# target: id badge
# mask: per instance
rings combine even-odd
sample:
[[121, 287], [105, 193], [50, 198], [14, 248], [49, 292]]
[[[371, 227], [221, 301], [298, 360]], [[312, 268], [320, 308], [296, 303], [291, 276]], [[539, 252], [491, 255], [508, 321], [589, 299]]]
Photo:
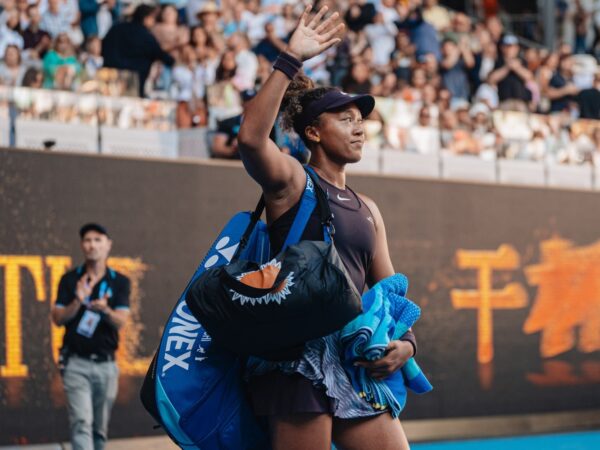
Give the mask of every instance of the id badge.
[[101, 319], [100, 314], [94, 311], [86, 310], [81, 318], [77, 327], [77, 333], [83, 336], [90, 338], [92, 337]]

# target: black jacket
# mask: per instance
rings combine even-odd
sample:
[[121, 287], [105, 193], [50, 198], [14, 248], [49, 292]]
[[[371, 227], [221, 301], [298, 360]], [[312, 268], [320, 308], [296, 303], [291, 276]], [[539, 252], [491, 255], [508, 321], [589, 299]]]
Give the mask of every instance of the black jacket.
[[130, 70], [139, 73], [139, 88], [140, 96], [143, 96], [143, 88], [153, 62], [157, 60], [161, 61], [166, 65], [171, 67], [174, 63], [174, 59], [160, 47], [159, 43], [146, 27], [139, 23], [133, 22], [124, 22], [115, 24], [109, 31], [102, 42], [102, 55], [104, 59], [104, 66], [113, 68]]

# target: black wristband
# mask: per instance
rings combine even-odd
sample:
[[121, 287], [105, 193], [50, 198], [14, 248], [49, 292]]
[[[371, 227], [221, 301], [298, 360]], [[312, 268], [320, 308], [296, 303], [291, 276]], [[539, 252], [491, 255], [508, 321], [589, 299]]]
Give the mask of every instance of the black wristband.
[[302, 62], [290, 55], [282, 51], [279, 55], [273, 65], [273, 68], [282, 72], [291, 80], [293, 80], [295, 76], [300, 70], [302, 66]]
[[414, 334], [411, 330], [409, 330], [402, 336], [400, 338], [401, 341], [409, 342], [413, 347], [413, 357], [416, 355], [417, 351], [417, 345], [416, 338]]

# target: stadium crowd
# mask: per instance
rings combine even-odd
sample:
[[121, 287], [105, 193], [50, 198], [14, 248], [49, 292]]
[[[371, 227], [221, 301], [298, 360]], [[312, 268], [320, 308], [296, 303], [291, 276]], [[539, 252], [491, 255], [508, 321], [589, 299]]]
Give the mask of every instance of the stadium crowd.
[[[600, 165], [600, 106], [600, 72], [596, 63], [600, 50], [600, 2], [595, 0], [557, 1], [558, 45], [552, 51], [533, 41], [516, 36], [505, 24], [495, 2], [484, 2], [477, 19], [445, 7], [436, 0], [320, 0], [341, 13], [348, 28], [339, 46], [304, 63], [304, 71], [318, 83], [335, 85], [350, 93], [369, 93], [378, 97], [377, 108], [366, 123], [367, 140], [371, 146], [431, 154], [443, 151], [494, 159], [498, 157], [580, 164], [588, 162]], [[67, 90], [77, 90], [104, 67], [130, 70], [138, 74], [140, 96], [174, 100], [177, 105], [176, 123], [179, 128], [206, 126], [216, 130], [212, 149], [215, 156], [234, 158], [236, 154], [235, 137], [244, 103], [267, 76], [278, 53], [283, 50], [304, 4], [291, 0], [160, 0], [160, 4], [118, 0], [0, 0], [0, 85]], [[298, 147], [297, 139], [277, 134], [283, 147]]]

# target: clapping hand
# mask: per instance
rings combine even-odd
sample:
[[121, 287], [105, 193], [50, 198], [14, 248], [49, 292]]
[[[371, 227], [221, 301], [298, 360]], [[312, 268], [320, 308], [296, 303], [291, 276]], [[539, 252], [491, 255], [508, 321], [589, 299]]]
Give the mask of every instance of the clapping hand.
[[96, 312], [102, 313], [106, 313], [108, 308], [108, 299], [109, 297], [108, 293], [101, 298], [94, 300], [90, 302], [89, 309]]
[[304, 11], [299, 21], [297, 28], [293, 33], [285, 51], [301, 61], [307, 60], [323, 52], [334, 45], [338, 44], [342, 40], [335, 36], [344, 29], [344, 25], [336, 22], [339, 16], [337, 12], [334, 13], [325, 20], [324, 17], [328, 10], [328, 6], [323, 6], [315, 16], [311, 18], [308, 16], [312, 8], [309, 4]]
[[81, 277], [77, 283], [75, 292], [76, 298], [80, 303], [84, 303], [90, 296], [97, 281], [98, 281], [93, 275], [89, 275], [86, 273]]

